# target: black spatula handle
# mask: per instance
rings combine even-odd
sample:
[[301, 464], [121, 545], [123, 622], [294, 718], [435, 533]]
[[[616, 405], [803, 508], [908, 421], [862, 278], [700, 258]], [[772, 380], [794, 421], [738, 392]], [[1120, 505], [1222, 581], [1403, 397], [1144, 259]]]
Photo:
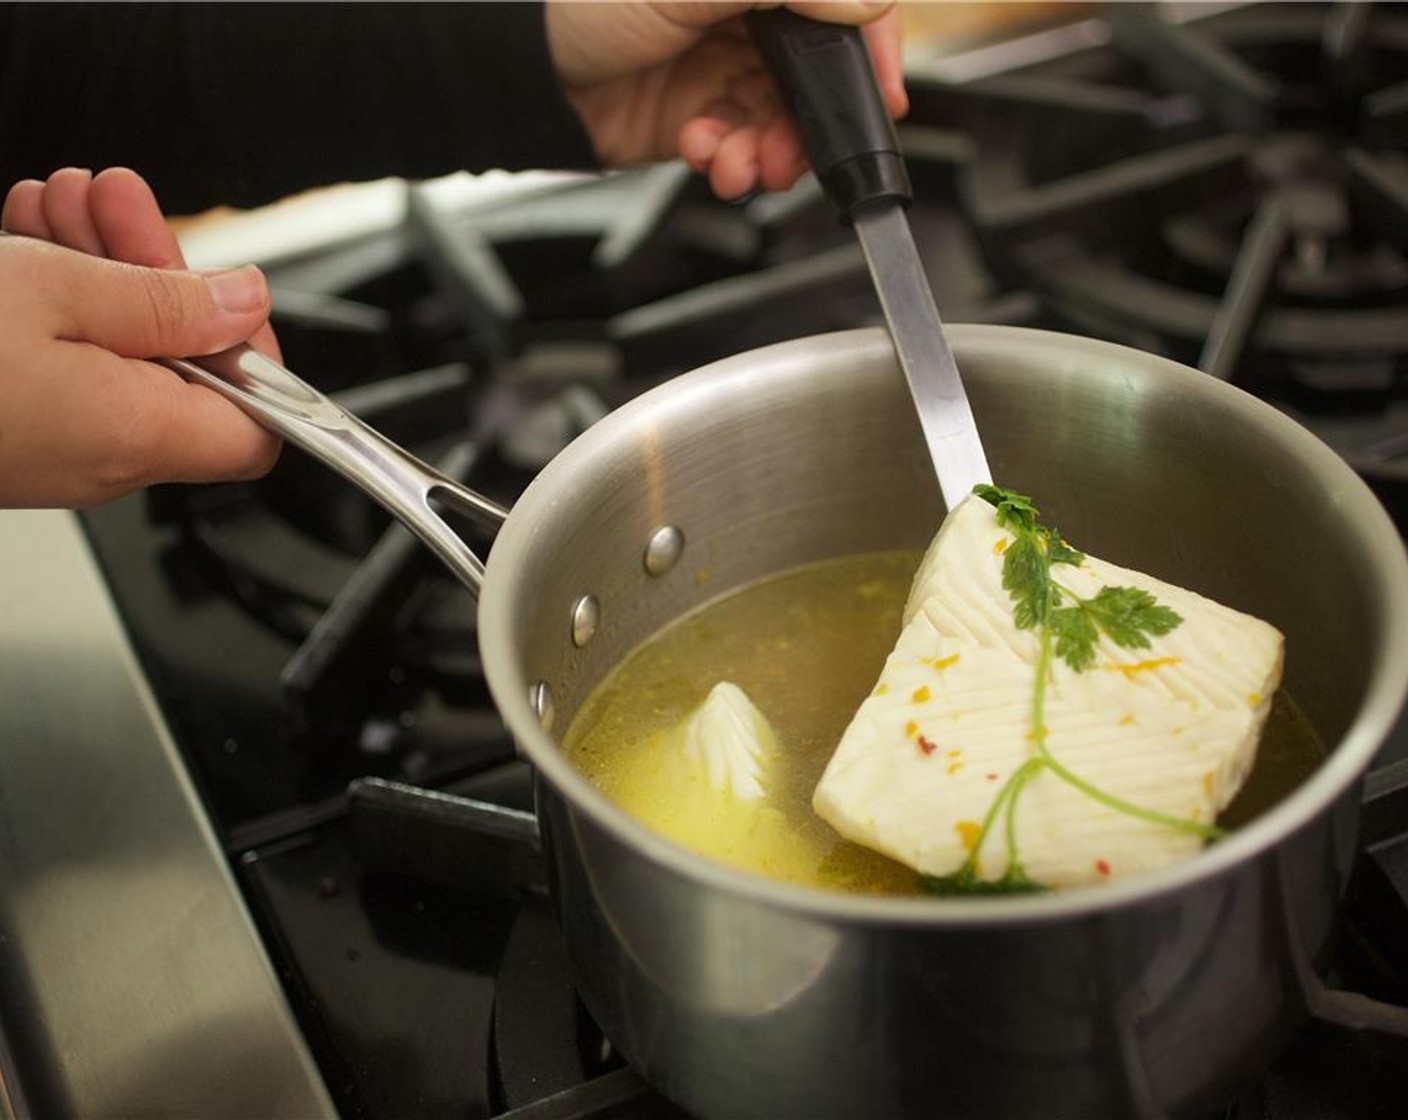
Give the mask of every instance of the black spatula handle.
[[895, 129], [885, 106], [863, 37], [858, 28], [816, 21], [782, 9], [750, 12], [746, 18], [752, 36], [777, 83], [801, 133], [806, 153], [823, 187], [847, 222], [865, 205], [882, 201], [909, 203], [912, 191]]

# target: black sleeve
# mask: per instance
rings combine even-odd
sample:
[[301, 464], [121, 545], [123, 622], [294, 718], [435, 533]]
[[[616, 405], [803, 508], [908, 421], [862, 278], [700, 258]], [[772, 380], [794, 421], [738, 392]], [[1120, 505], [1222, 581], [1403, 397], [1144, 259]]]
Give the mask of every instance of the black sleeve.
[[462, 170], [595, 167], [591, 143], [559, 89], [549, 61], [541, 3], [402, 3], [329, 4], [197, 3], [123, 4], [0, 4], [0, 194], [19, 178], [42, 178], [61, 166], [130, 166], [147, 177], [168, 214], [190, 213], [219, 204], [250, 207], [313, 186], [394, 176], [416, 179]]

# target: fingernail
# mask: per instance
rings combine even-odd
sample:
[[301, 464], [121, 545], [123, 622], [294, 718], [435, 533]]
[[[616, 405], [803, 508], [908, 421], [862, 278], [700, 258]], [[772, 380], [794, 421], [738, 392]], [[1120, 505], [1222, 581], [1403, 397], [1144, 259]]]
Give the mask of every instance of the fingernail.
[[203, 276], [214, 304], [220, 309], [229, 312], [247, 312], [259, 309], [265, 304], [267, 298], [265, 281], [259, 269], [251, 265], [235, 269], [206, 272]]

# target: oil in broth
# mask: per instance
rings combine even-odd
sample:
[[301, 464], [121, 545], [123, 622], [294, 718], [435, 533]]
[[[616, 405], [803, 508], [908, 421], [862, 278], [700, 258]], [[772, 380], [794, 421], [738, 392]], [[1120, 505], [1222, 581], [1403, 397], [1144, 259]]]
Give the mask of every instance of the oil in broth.
[[[852, 716], [874, 684], [898, 636], [904, 602], [920, 557], [917, 552], [890, 552], [819, 562], [750, 584], [702, 606], [645, 641], [595, 689], [568, 729], [563, 749], [578, 768], [624, 810], [650, 828], [693, 851], [741, 869], [804, 885], [869, 893], [912, 894], [918, 891], [915, 871], [841, 837], [811, 810], [812, 792]], [[741, 686], [771, 725], [780, 744], [767, 799], [752, 803], [710, 793], [679, 752], [657, 749], [664, 732], [689, 716], [722, 679]], [[1274, 803], [1313, 770], [1324, 754], [1313, 732], [1283, 690], [1274, 700], [1252, 774], [1219, 823], [1237, 826]]]

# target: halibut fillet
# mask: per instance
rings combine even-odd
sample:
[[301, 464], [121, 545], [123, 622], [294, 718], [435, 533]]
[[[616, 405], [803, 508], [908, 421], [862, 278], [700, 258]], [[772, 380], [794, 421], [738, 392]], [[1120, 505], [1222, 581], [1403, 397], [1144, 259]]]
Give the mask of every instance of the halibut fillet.
[[[1004, 552], [1015, 538], [997, 522], [995, 507], [974, 494], [949, 514], [923, 560], [906, 607], [903, 630], [874, 689], [851, 720], [813, 795], [814, 810], [842, 835], [929, 875], [946, 876], [962, 868], [982, 836], [972, 870], [983, 880], [999, 879], [1009, 867], [1008, 822], [1002, 810], [984, 836], [983, 824], [1008, 779], [1035, 755], [1032, 724], [1039, 631], [1016, 629], [1012, 601], [1002, 584]], [[1183, 618], [1181, 624], [1141, 649], [1122, 648], [1100, 634], [1094, 665], [1078, 673], [1054, 656], [1044, 703], [1047, 748], [1069, 774], [1128, 804], [1181, 820], [1208, 826], [1241, 787], [1252, 767], [1260, 733], [1281, 675], [1283, 638], [1273, 626], [1172, 584], [1087, 556], [1081, 566], [1055, 565], [1055, 582], [1086, 599], [1107, 585], [1145, 589]], [[1204, 837], [1112, 808], [1043, 766], [1020, 788], [1011, 811], [1019, 860], [1030, 878], [1047, 887], [1069, 887], [1147, 871], [1189, 857], [1204, 845]]]

